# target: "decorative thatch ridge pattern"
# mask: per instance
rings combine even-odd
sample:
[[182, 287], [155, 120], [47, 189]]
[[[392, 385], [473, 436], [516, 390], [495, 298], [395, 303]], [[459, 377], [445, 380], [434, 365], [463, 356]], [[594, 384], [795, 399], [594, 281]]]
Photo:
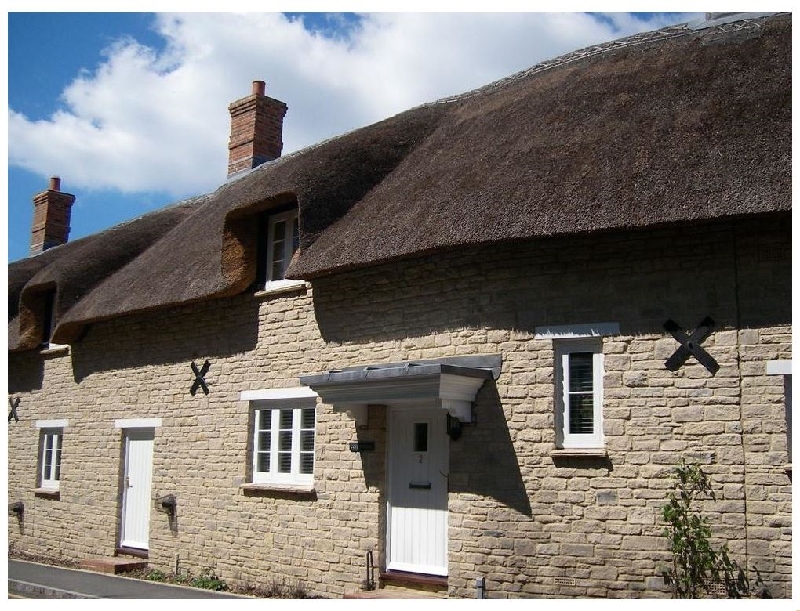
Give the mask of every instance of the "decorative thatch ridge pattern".
[[57, 327], [52, 340], [65, 343], [76, 340], [84, 326], [97, 320], [239, 293], [255, 280], [256, 214], [294, 201], [299, 205], [301, 244], [287, 275], [305, 279], [443, 249], [489, 243], [784, 212], [791, 210], [791, 14], [733, 22], [698, 30], [679, 25], [579, 50], [470, 92], [416, 108], [263, 165], [222, 185], [218, 190], [9, 266], [9, 350], [34, 349], [42, 328], [37, 316], [43, 292], [56, 289]]

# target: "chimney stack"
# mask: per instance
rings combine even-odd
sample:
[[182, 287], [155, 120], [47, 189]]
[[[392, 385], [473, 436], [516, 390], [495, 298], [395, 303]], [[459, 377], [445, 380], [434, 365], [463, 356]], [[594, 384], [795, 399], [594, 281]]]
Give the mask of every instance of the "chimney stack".
[[253, 81], [252, 95], [233, 102], [229, 107], [231, 118], [231, 132], [229, 146], [228, 178], [229, 177], [280, 157], [283, 145], [282, 138], [283, 119], [287, 110], [286, 104], [265, 95], [265, 81]]
[[50, 248], [67, 242], [70, 229], [71, 207], [75, 200], [75, 195], [60, 192], [61, 181], [59, 177], [54, 176], [49, 179], [48, 189], [33, 196], [34, 216], [32, 228], [30, 254], [33, 255], [38, 254]]

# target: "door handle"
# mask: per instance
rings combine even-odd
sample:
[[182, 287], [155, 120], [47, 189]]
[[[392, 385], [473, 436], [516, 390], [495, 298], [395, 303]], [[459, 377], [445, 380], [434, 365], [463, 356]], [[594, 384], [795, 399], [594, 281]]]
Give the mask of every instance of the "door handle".
[[132, 484], [130, 482], [130, 477], [126, 476], [125, 479], [125, 487], [128, 488], [132, 488]]

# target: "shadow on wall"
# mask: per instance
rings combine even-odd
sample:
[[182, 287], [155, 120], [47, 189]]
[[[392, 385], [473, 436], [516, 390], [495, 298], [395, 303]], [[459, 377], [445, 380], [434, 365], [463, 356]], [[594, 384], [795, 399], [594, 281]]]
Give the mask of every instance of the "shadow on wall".
[[317, 324], [326, 342], [361, 343], [421, 338], [458, 329], [497, 329], [533, 333], [538, 326], [618, 321], [625, 335], [655, 334], [668, 336], [662, 325], [669, 319], [690, 330], [708, 315], [714, 319], [717, 329], [754, 328], [791, 323], [791, 232], [782, 218], [764, 218], [738, 222], [705, 224], [630, 232], [609, 232], [592, 236], [573, 236], [441, 252], [312, 280]]
[[[254, 350], [258, 340], [260, 301], [248, 293], [236, 297], [213, 300], [172, 309], [135, 315], [92, 326], [82, 340], [72, 345], [72, 362], [75, 381], [79, 383], [94, 373], [186, 362], [197, 361], [198, 368], [208, 358], [228, 356]], [[191, 370], [188, 379], [191, 384]]]
[[11, 394], [39, 390], [43, 387], [44, 371], [44, 364], [45, 358], [37, 351], [29, 351], [24, 353], [14, 354], [9, 358], [8, 367], [8, 393]]
[[478, 394], [474, 406], [476, 424], [465, 426], [459, 439], [450, 443], [450, 466], [449, 491], [469, 493], [493, 499], [528, 517], [533, 515], [520, 468], [498, 392], [494, 381], [488, 380]]

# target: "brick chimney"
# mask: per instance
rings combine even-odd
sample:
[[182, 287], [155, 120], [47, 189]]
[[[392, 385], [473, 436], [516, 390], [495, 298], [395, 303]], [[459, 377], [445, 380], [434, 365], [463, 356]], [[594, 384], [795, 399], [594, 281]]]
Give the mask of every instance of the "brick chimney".
[[59, 177], [54, 176], [49, 179], [48, 189], [33, 196], [34, 214], [32, 227], [30, 255], [38, 254], [50, 248], [67, 242], [70, 229], [71, 207], [75, 200], [74, 195], [60, 191], [61, 182]]
[[265, 95], [265, 81], [253, 81], [252, 95], [233, 102], [229, 107], [231, 118], [231, 132], [229, 146], [228, 178], [238, 173], [258, 166], [266, 162], [279, 158], [282, 151], [282, 133], [283, 119], [287, 110], [286, 104]]

